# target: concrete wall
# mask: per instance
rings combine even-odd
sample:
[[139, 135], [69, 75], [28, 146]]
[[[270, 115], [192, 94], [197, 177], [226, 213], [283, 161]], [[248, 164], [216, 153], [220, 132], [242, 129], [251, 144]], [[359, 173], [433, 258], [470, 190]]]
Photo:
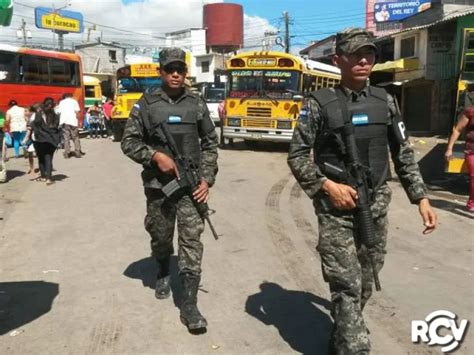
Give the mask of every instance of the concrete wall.
[[413, 80], [415, 79], [422, 78], [426, 75], [427, 55], [428, 33], [427, 29], [422, 29], [422, 30], [404, 33], [394, 36], [394, 59], [396, 60], [401, 59], [401, 40], [415, 36], [415, 54], [413, 58], [419, 58], [419, 66], [418, 70], [416, 70], [397, 72], [395, 75], [395, 81]]
[[456, 28], [456, 24], [454, 22], [432, 27], [428, 31], [427, 61], [426, 74], [426, 79], [431, 80], [442, 80], [451, 79], [456, 76], [456, 67], [455, 63], [456, 51], [455, 40]]
[[[214, 80], [215, 60], [214, 55], [210, 55], [200, 56], [195, 58], [195, 64], [196, 70], [194, 71], [195, 75], [194, 75], [196, 83], [205, 82], [213, 82]], [[209, 62], [209, 71], [205, 73], [202, 72], [202, 63], [204, 62]]]
[[310, 50], [308, 54], [309, 59], [314, 59], [322, 57], [330, 54], [334, 52], [334, 41], [329, 41], [325, 43]]
[[167, 47], [178, 47], [190, 52], [194, 55], [201, 55], [206, 53], [206, 33], [204, 29], [192, 29], [176, 33], [167, 34], [165, 42]]
[[[125, 65], [125, 49], [106, 45], [107, 44], [96, 44], [98, 45], [82, 48], [75, 49], [75, 53], [81, 56], [83, 67], [83, 71], [89, 73], [100, 73], [115, 74], [117, 69]], [[116, 60], [114, 61], [110, 60], [109, 51], [116, 51]]]

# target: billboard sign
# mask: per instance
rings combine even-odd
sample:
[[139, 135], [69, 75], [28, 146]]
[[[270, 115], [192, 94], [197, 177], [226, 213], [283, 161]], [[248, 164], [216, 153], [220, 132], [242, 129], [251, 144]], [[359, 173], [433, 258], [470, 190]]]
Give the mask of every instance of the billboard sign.
[[35, 10], [35, 21], [36, 27], [43, 29], [49, 29], [55, 31], [61, 32], [65, 32], [82, 33], [84, 30], [83, 20], [83, 16], [81, 13], [72, 11], [64, 10], [57, 10], [50, 8], [41, 7], [37, 7]]
[[376, 23], [395, 21], [399, 21], [422, 12], [431, 8], [431, 4], [432, 0], [423, 0], [401, 1], [393, 1], [381, 1], [377, 2], [374, 6], [374, 18]]

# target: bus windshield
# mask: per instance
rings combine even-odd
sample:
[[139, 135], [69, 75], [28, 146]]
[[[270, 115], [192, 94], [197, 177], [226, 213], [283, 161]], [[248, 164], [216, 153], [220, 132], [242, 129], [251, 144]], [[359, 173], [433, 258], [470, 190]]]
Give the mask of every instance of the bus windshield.
[[221, 88], [206, 88], [204, 96], [205, 101], [211, 103], [215, 103], [223, 101], [225, 97], [225, 89]]
[[118, 80], [118, 91], [123, 94], [128, 93], [150, 93], [158, 89], [161, 85], [161, 77], [124, 77], [119, 79]]
[[243, 98], [253, 96], [255, 97], [264, 96], [277, 99], [291, 99], [294, 93], [298, 93], [299, 83], [301, 73], [297, 71], [279, 70], [235, 70], [230, 72], [230, 88], [229, 97], [234, 98]]

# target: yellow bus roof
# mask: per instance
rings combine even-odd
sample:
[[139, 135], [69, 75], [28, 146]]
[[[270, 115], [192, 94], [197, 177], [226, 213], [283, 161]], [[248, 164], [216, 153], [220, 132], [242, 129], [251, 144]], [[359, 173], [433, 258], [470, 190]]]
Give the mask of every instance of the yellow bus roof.
[[[275, 51], [250, 51], [246, 52], [243, 52], [233, 56], [226, 61], [226, 69], [234, 69], [238, 70], [243, 68], [233, 67], [230, 66], [230, 61], [234, 59], [261, 58], [274, 58], [278, 59], [283, 58], [291, 59], [295, 62], [295, 66], [291, 68], [283, 67], [279, 69], [295, 69], [295, 67], [299, 67], [298, 69], [306, 73], [319, 74], [323, 74], [326, 76], [334, 78], [340, 78], [340, 71], [337, 67], [319, 62], [310, 60], [306, 60], [298, 56], [283, 52]], [[255, 66], [255, 69], [262, 69], [266, 66]], [[268, 68], [274, 68], [277, 66], [269, 65]], [[248, 68], [247, 64], [244, 68]]]
[[304, 68], [304, 63], [302, 59], [298, 57], [288, 53], [276, 51], [249, 51], [247, 52], [243, 52], [229, 58], [226, 63], [226, 67], [230, 69], [230, 61], [233, 59], [242, 59], [254, 57], [265, 58], [263, 57], [276, 58], [286, 58], [294, 60], [296, 65], [299, 64]]
[[84, 75], [83, 74], [83, 79], [84, 85], [96, 85], [100, 84], [101, 81], [97, 78], [92, 76]]

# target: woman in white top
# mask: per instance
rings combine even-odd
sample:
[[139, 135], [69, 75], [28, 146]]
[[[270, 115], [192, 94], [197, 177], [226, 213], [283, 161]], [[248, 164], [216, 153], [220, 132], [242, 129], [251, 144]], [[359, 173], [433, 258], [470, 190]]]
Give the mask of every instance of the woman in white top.
[[35, 116], [38, 111], [41, 115], [41, 104], [36, 104], [25, 109], [25, 115], [28, 121], [27, 133], [21, 145], [27, 146], [27, 152], [29, 163], [29, 167], [28, 174], [34, 174], [35, 171], [34, 166], [34, 155], [35, 151], [33, 141], [34, 143], [34, 135], [32, 131], [32, 124], [35, 119]]
[[15, 100], [10, 100], [9, 105], [10, 109], [6, 113], [6, 126], [10, 128], [8, 128], [12, 138], [15, 155], [16, 158], [18, 158], [20, 153], [20, 143], [24, 140], [27, 130], [27, 120], [25, 116], [25, 109], [19, 106]]

